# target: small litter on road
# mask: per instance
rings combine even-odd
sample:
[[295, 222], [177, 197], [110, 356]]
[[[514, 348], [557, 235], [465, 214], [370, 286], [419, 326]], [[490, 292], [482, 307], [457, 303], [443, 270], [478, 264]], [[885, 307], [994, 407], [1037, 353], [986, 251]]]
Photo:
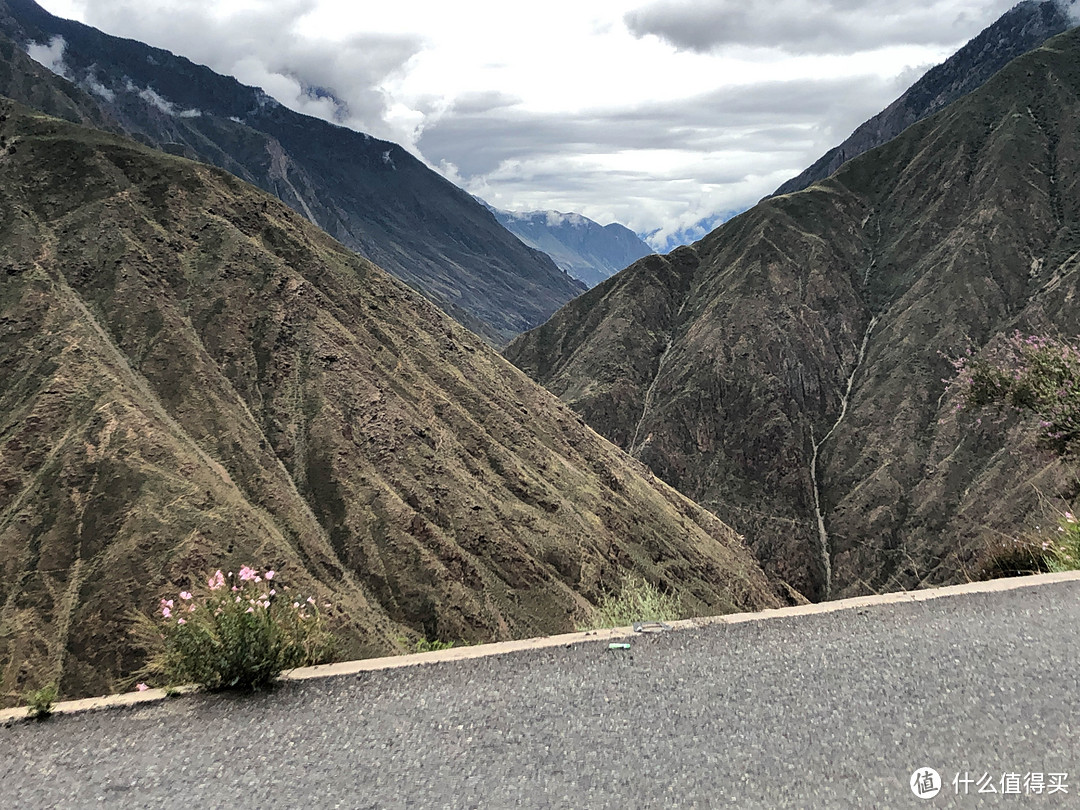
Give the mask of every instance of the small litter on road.
[[657, 633], [667, 631], [671, 629], [670, 625], [659, 621], [650, 621], [648, 622], [634, 622], [632, 626], [635, 633]]
[[631, 650], [631, 644], [627, 643], [610, 643], [608, 649], [611, 650]]

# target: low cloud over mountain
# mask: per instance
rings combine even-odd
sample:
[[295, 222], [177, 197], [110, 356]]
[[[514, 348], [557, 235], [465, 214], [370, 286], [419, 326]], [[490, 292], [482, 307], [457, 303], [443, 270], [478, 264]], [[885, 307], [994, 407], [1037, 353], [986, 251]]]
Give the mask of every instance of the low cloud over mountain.
[[1013, 3], [1009, 0], [934, 0], [920, 3], [873, 0], [858, 3], [845, 0], [774, 0], [770, 2], [735, 0], [658, 0], [626, 14], [625, 20], [630, 31], [640, 37], [652, 34], [681, 49], [703, 52], [730, 46], [772, 48], [796, 54], [848, 54], [889, 46], [910, 44], [945, 45], [963, 37], [970, 31], [972, 20], [984, 20], [988, 15], [1004, 13]]
[[291, 109], [401, 143], [401, 128], [391, 124], [393, 104], [378, 87], [392, 74], [401, 69], [422, 47], [421, 36], [389, 34], [356, 34], [337, 41], [298, 32], [298, 24], [319, 5], [315, 0], [288, 0], [232, 10], [215, 0], [191, 0], [169, 5], [166, 12], [155, 4], [125, 0], [84, 0], [77, 5], [96, 27], [153, 43], [164, 38], [169, 49], [247, 84], [257, 86]]

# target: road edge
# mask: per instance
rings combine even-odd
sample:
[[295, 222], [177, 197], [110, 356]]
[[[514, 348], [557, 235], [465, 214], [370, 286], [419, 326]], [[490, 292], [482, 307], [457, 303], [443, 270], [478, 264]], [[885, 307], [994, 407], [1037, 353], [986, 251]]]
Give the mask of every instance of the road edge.
[[[431, 664], [478, 659], [520, 652], [573, 646], [587, 643], [620, 641], [637, 635], [631, 626], [453, 648], [438, 651], [358, 660], [291, 670], [281, 674], [279, 681], [290, 682], [345, 676]], [[814, 604], [760, 611], [691, 619], [667, 623], [670, 631], [699, 628], [721, 624], [736, 624], [841, 612], [854, 609], [926, 601], [957, 596], [1003, 592], [1038, 586], [1080, 581], [1080, 570], [1060, 573], [1001, 579], [928, 589], [859, 597]], [[57, 703], [52, 710], [54, 715], [66, 715], [159, 702], [180, 694], [189, 694], [198, 690], [194, 687], [183, 687], [169, 693], [164, 688]], [[0, 711], [0, 726], [20, 720], [28, 720], [26, 706]]]

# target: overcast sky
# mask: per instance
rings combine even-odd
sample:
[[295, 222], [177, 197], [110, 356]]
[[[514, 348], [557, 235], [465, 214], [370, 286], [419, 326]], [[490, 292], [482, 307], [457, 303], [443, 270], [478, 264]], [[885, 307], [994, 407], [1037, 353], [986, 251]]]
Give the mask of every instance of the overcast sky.
[[[502, 209], [578, 211], [605, 224], [616, 220], [641, 233], [654, 233], [654, 244], [707, 218], [744, 209], [807, 166], [1010, 7], [1015, 0], [544, 0], [540, 2], [448, 0], [37, 0], [51, 12], [172, 51], [263, 88], [286, 105], [402, 144], [460, 185]], [[343, 104], [313, 97], [311, 87], [329, 88]]]

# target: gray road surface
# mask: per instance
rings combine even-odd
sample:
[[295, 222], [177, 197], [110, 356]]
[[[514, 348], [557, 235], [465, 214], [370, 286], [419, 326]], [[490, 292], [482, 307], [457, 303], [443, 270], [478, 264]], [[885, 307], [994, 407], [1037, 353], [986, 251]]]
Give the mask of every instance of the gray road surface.
[[[269, 694], [198, 697], [0, 727], [0, 807], [6, 808], [518, 808], [737, 807], [741, 808], [1080, 807], [1080, 583], [1072, 583], [670, 633], [634, 639], [631, 652], [608, 651], [606, 642], [286, 685]], [[913, 772], [929, 765], [941, 774], [944, 787], [935, 799], [918, 800], [908, 784]], [[1043, 775], [1044, 792], [1001, 796], [1013, 775]], [[951, 780], [966, 773], [971, 782], [958, 796]], [[1049, 793], [1050, 782], [1065, 783], [1068, 792]], [[990, 782], [1000, 793], [979, 795]]]

